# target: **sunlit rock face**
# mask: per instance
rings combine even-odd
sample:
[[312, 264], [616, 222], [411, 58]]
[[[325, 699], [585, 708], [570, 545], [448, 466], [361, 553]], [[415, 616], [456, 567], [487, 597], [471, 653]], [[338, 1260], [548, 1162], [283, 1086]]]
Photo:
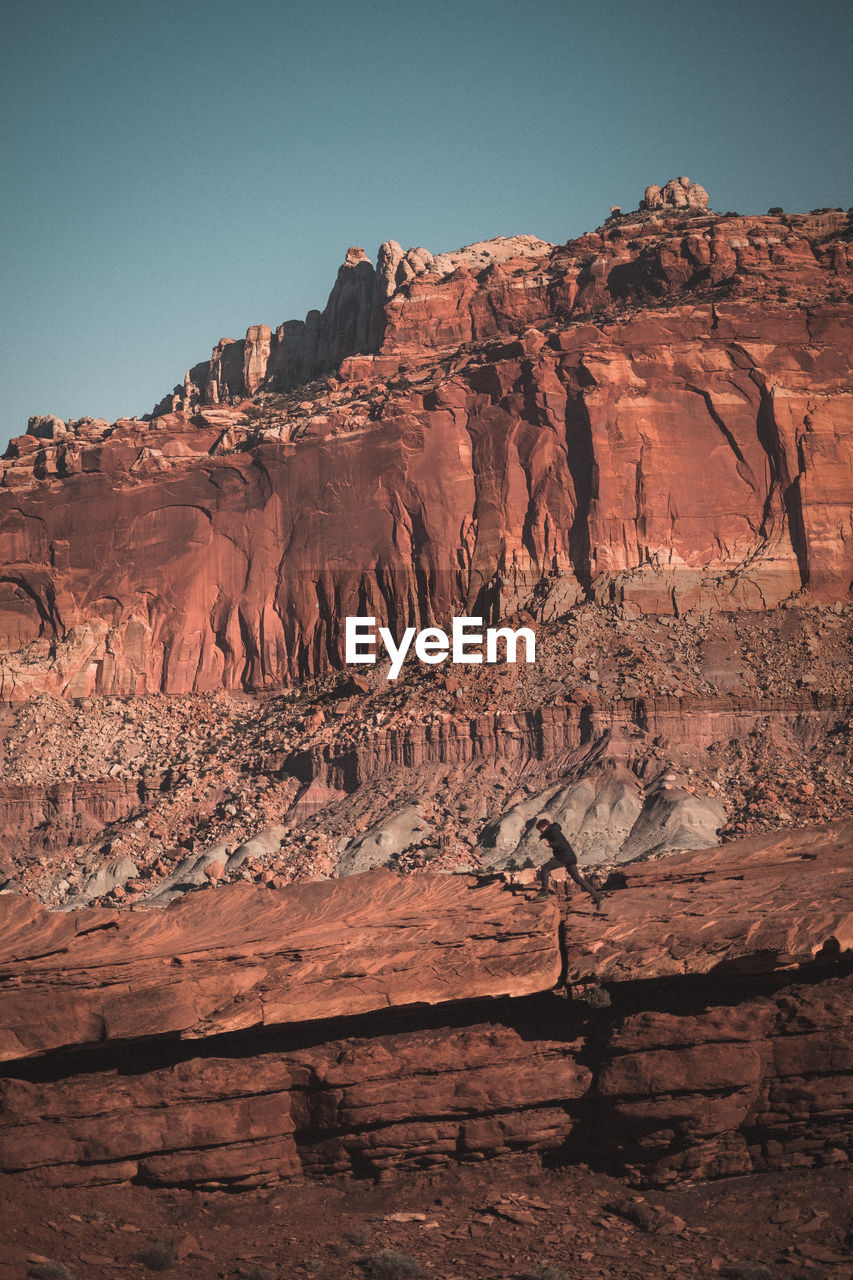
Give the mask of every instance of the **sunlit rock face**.
[[385, 243], [374, 267], [361, 248], [349, 249], [325, 309], [277, 328], [255, 324], [241, 342], [222, 339], [148, 421], [34, 419], [0, 464], [0, 648], [0, 698], [17, 701], [41, 690], [72, 695], [255, 688], [294, 681], [342, 664], [344, 617], [368, 611], [394, 631], [476, 613], [493, 620], [534, 604], [546, 583], [552, 609], [582, 599], [629, 604], [646, 613], [772, 608], [790, 596], [813, 602], [847, 599], [853, 578], [850, 221], [842, 212], [752, 217], [710, 214], [704, 189], [682, 178], [647, 190], [640, 211], [611, 217], [596, 231], [557, 247], [528, 236], [501, 238], [442, 255]]
[[552, 1150], [567, 1158], [628, 1167], [635, 1178], [656, 1183], [838, 1161], [850, 1137], [849, 975], [843, 962], [852, 945], [853, 835], [850, 822], [745, 841], [628, 869], [599, 912], [575, 894], [548, 900], [506, 880], [430, 874], [402, 878], [383, 870], [276, 891], [250, 885], [210, 889], [166, 911], [50, 913], [25, 899], [0, 894], [1, 1169], [50, 1186], [135, 1181], [156, 1185], [244, 1187], [342, 1173], [364, 1176], [521, 1152]]

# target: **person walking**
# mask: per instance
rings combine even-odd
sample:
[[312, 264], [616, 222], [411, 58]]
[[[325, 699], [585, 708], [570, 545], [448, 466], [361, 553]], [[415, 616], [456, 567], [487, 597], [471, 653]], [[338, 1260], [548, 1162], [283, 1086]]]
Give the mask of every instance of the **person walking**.
[[564, 867], [571, 879], [593, 898], [597, 910], [601, 909], [602, 895], [579, 871], [577, 855], [564, 833], [560, 824], [543, 815], [536, 823], [541, 838], [550, 846], [553, 856], [551, 860], [540, 868], [542, 887], [538, 896], [547, 897], [551, 891], [551, 872], [554, 862]]

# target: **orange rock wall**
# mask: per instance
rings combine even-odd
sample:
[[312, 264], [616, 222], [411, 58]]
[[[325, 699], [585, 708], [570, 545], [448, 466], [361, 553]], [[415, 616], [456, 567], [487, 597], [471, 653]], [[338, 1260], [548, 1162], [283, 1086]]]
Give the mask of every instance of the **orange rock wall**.
[[550, 998], [462, 1027], [451, 1025], [339, 1039], [283, 1052], [264, 1042], [246, 1042], [221, 1054], [146, 1066], [144, 1057], [52, 1082], [11, 1078], [0, 1082], [4, 1127], [0, 1140], [0, 1169], [53, 1185], [137, 1180], [152, 1185], [225, 1185], [239, 1188], [340, 1173], [363, 1176], [524, 1151], [557, 1150], [602, 1168], [613, 1162], [660, 1186], [674, 1181], [846, 1161], [853, 1101], [853, 1061], [847, 1036], [852, 986], [849, 978], [707, 1008], [701, 1013], [630, 1012], [623, 1020]]
[[[382, 354], [341, 356], [370, 346], [361, 307], [376, 307], [375, 294], [353, 282], [366, 261], [353, 261], [331, 312], [352, 340], [333, 346], [341, 377], [303, 410], [200, 409], [138, 422], [44, 428], [13, 442], [0, 474], [0, 698], [17, 701], [43, 689], [64, 694], [182, 692], [281, 684], [342, 664], [344, 617], [368, 611], [395, 630], [444, 622], [454, 613], [506, 616], [539, 592], [556, 615], [581, 596], [629, 602], [648, 612], [771, 607], [794, 592], [818, 602], [848, 597], [853, 573], [853, 393], [850, 366], [853, 309], [839, 291], [850, 277], [844, 215], [823, 219], [694, 219], [687, 228], [662, 221], [620, 227], [618, 239], [595, 233], [560, 249], [439, 275], [429, 270], [395, 286], [384, 306]], [[249, 389], [264, 386], [266, 335], [258, 330], [244, 362]]]

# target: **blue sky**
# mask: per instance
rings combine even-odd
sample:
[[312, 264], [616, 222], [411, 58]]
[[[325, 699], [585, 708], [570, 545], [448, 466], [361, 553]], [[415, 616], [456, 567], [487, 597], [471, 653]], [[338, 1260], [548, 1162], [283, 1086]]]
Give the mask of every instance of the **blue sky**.
[[530, 233], [559, 242], [601, 223], [612, 203], [635, 208], [645, 186], [684, 173], [707, 187], [714, 208], [747, 212], [853, 204], [852, 6], [834, 0], [700, 3], [665, 0], [505, 0], [417, 3], [256, 0], [252, 5], [192, 0], [148, 3], [20, 0], [5, 8], [0, 70], [2, 108], [0, 438], [22, 433], [31, 413], [114, 417], [148, 411], [221, 336], [241, 337], [250, 323], [277, 324], [323, 306], [348, 245], [362, 245], [372, 258], [384, 238], [440, 251], [498, 234]]

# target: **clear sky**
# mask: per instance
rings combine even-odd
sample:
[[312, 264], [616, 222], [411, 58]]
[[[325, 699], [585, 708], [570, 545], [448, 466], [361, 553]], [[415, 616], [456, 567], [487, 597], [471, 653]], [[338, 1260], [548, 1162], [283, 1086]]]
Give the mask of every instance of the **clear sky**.
[[684, 174], [708, 188], [714, 209], [764, 213], [773, 204], [791, 211], [853, 203], [853, 9], [848, 0], [525, 0], [348, 0], [255, 0], [250, 4], [212, 0], [14, 0], [4, 8], [0, 65], [2, 107], [0, 441], [22, 432], [31, 413], [114, 418], [148, 411], [221, 336], [241, 337], [250, 323], [276, 324], [323, 306], [348, 245], [362, 245], [371, 257], [385, 238], [442, 252], [492, 235], [528, 233], [559, 242], [601, 223], [612, 204], [635, 208], [646, 184]]

